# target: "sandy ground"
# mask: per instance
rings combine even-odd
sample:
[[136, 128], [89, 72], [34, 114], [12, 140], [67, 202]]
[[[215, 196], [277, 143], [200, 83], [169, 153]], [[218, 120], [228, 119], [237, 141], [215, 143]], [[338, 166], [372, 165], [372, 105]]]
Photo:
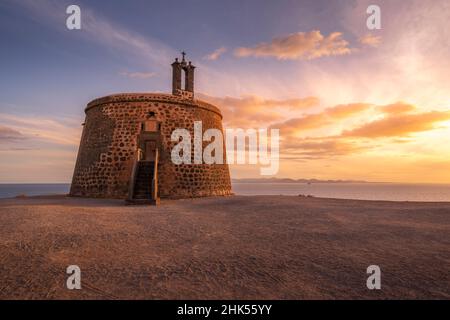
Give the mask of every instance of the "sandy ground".
[[[163, 201], [160, 207], [136, 206], [124, 206], [122, 201], [68, 198], [60, 196], [0, 200], [0, 299], [255, 299], [295, 299], [450, 298], [450, 203], [425, 203], [357, 201], [281, 196], [241, 196], [172, 201]], [[382, 289], [371, 291], [366, 288], [366, 267], [373, 264], [380, 265], [382, 272]], [[82, 289], [70, 291], [66, 287], [66, 266], [74, 264], [81, 267]]]

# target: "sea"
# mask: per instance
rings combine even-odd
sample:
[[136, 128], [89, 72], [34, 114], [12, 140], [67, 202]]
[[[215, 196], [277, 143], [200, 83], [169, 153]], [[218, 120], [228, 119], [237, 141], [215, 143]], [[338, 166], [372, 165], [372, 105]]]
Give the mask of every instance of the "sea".
[[[300, 195], [329, 198], [371, 200], [406, 201], [445, 202], [450, 202], [450, 184], [411, 184], [389, 183], [309, 183], [260, 183], [236, 182], [232, 184], [233, 192], [237, 195], [292, 195], [296, 196]], [[0, 184], [0, 198], [10, 198], [20, 196], [52, 195], [59, 194], [67, 194], [70, 188], [70, 184]]]

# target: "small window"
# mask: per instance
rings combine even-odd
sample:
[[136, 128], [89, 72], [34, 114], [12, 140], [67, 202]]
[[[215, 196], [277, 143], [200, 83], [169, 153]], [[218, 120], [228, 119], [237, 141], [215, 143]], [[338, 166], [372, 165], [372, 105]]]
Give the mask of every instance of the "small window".
[[148, 120], [144, 122], [143, 128], [145, 132], [157, 132], [159, 129], [159, 125], [157, 121], [155, 120]]

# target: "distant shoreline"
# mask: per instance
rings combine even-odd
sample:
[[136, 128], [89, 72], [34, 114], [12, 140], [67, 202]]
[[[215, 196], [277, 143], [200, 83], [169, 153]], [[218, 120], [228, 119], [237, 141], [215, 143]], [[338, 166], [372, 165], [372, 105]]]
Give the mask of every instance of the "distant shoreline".
[[308, 179], [293, 179], [285, 178], [287, 179], [271, 178], [261, 178], [259, 179], [232, 179], [232, 183], [386, 183], [384, 182], [372, 182], [361, 180], [330, 180]]
[[[309, 196], [319, 198], [327, 198], [356, 200], [389, 201], [440, 202], [450, 202], [450, 184], [446, 185], [440, 184], [412, 184], [372, 182], [329, 180], [309, 180], [301, 179], [297, 180], [291, 179], [232, 179], [232, 188], [235, 195], [249, 196], [262, 195]], [[0, 199], [24, 197], [54, 194], [68, 194], [70, 191], [70, 183], [55, 183], [53, 184], [0, 184]]]
[[[346, 184], [355, 183], [368, 184], [372, 184], [413, 185], [450, 185], [450, 182], [447, 183], [443, 182], [400, 182], [378, 181], [354, 180], [331, 180], [309, 179], [271, 178], [245, 178], [241, 179], [231, 179], [231, 183], [290, 183], [294, 184], [317, 183], [325, 183]], [[0, 186], [13, 185], [70, 185], [70, 182], [65, 183], [63, 182], [5, 182], [0, 184]]]

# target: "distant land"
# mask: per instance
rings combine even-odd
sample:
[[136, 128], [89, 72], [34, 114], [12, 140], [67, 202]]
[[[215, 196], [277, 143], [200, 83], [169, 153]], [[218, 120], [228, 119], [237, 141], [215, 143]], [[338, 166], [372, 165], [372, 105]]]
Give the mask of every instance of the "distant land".
[[232, 179], [233, 184], [234, 183], [309, 183], [364, 183], [374, 183], [362, 180], [330, 180], [308, 179], [302, 179], [280, 178], [247, 178], [245, 179]]

